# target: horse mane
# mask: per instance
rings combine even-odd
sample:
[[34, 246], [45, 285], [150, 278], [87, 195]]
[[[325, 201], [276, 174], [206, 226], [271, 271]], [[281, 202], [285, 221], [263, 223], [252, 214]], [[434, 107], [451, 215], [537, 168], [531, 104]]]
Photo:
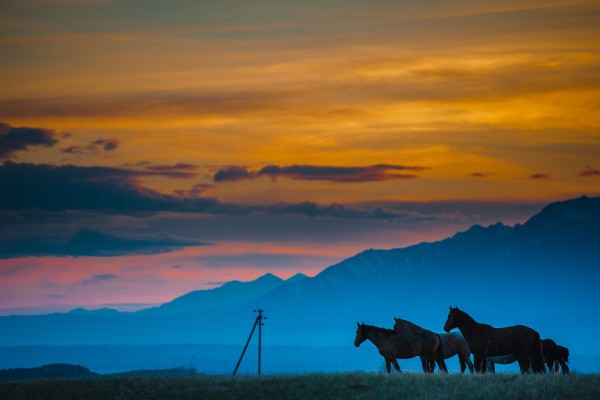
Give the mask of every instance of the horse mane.
[[472, 317], [466, 312], [457, 308], [455, 308], [456, 311], [460, 313], [461, 318], [466, 319], [468, 322], [473, 323], [480, 325], [484, 325], [482, 324], [480, 324]]
[[397, 334], [394, 330], [380, 327], [378, 327], [371, 325], [363, 324], [364, 326], [377, 331], [386, 333]]
[[395, 318], [400, 321], [401, 321], [406, 324], [410, 325], [415, 328], [420, 329], [424, 329], [424, 328], [409, 321], [401, 318]]

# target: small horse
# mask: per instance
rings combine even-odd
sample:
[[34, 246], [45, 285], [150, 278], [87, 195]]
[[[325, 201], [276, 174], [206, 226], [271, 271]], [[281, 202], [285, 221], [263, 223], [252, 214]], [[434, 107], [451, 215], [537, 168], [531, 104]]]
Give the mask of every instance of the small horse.
[[[474, 369], [470, 357], [471, 352], [470, 352], [468, 344], [460, 333], [457, 332], [447, 333], [436, 334], [440, 337], [442, 344], [442, 355], [445, 360], [456, 355], [458, 356], [461, 370], [461, 373], [465, 373], [467, 366], [472, 374]], [[394, 331], [401, 333], [405, 333], [423, 331], [429, 331], [409, 321], [395, 317]]]
[[[544, 339], [542, 342], [542, 349], [545, 361], [550, 371], [554, 370], [555, 373], [558, 373], [559, 364], [563, 374], [569, 374], [569, 368], [567, 364], [568, 362], [569, 352], [567, 348], [556, 344], [552, 339]], [[510, 364], [518, 360], [513, 353], [502, 356], [492, 356], [486, 358], [486, 362], [487, 370], [495, 374], [495, 364]]]
[[465, 338], [474, 357], [474, 363], [477, 372], [486, 372], [485, 358], [489, 356], [499, 356], [513, 353], [516, 357], [522, 374], [526, 374], [531, 366], [534, 373], [545, 373], [544, 358], [539, 332], [523, 325], [518, 325], [501, 328], [495, 328], [486, 324], [480, 324], [467, 314], [457, 308], [451, 308], [443, 331], [448, 332], [454, 328], [458, 328]]
[[441, 342], [436, 335], [430, 335], [423, 332], [400, 334], [388, 329], [357, 323], [357, 329], [354, 344], [357, 347], [366, 340], [370, 340], [377, 348], [379, 352], [385, 360], [387, 373], [391, 372], [391, 364], [393, 364], [397, 372], [401, 372], [397, 359], [407, 359], [423, 355], [421, 359], [423, 371], [427, 373], [433, 372], [425, 360], [432, 359], [436, 359], [442, 371], [447, 372], [446, 366], [441, 356], [440, 345]]
[[558, 345], [551, 339], [543, 339], [542, 342], [542, 346], [546, 363], [550, 371], [554, 370], [555, 373], [558, 373], [558, 366], [560, 365], [563, 374], [569, 374], [569, 368], [567, 364], [569, 361], [569, 351], [566, 347]]

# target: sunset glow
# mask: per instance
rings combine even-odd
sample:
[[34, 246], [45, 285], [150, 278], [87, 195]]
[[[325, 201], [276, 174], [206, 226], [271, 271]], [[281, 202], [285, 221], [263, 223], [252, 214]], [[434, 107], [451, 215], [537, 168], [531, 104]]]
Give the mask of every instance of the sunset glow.
[[285, 279], [299, 272], [314, 276], [323, 269], [368, 248], [392, 248], [441, 239], [475, 224], [521, 223], [548, 202], [600, 192], [600, 3], [591, 1], [369, 1], [296, 2], [292, 1], [162, 2], [95, 0], [4, 1], [0, 10], [0, 175], [4, 189], [0, 211], [0, 314], [71, 309], [76, 306], [133, 309], [165, 302], [190, 291], [209, 288], [230, 280], [251, 280], [269, 271]]

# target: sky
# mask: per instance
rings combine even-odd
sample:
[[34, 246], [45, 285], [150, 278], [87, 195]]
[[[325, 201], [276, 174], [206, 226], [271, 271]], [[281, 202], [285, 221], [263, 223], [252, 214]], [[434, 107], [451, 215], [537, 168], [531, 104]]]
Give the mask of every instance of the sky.
[[61, 311], [78, 307], [134, 310], [165, 302], [192, 290], [212, 288], [231, 280], [252, 280], [269, 271], [285, 279], [300, 272], [310, 276], [367, 248], [399, 248], [425, 241], [440, 240], [474, 224], [521, 223], [552, 201], [600, 194], [600, 3], [593, 1], [426, 1], [320, 1], [0, 0], [0, 315]]

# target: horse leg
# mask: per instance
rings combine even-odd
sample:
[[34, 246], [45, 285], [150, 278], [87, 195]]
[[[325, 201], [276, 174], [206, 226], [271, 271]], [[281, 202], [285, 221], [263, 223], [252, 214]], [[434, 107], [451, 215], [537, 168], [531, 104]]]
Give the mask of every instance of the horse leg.
[[464, 359], [462, 355], [463, 354], [458, 353], [457, 355], [459, 360], [460, 365], [461, 373], [464, 373], [467, 367]]
[[560, 359], [559, 362], [562, 369], [562, 374], [569, 374], [569, 368], [565, 360], [564, 359]]
[[444, 359], [442, 352], [438, 350], [436, 353], [436, 360], [438, 364], [438, 366], [441, 372], [446, 373], [448, 372]]
[[476, 372], [481, 373], [483, 373], [485, 369], [484, 367], [485, 362], [485, 358], [478, 354], [474, 354], [474, 361]]
[[474, 367], [472, 362], [471, 361], [470, 357], [470, 353], [465, 353], [467, 354], [463, 354], [463, 356], [465, 360], [470, 371], [470, 373], [473, 373], [474, 371]]
[[394, 360], [392, 361], [395, 368], [398, 373], [401, 374], [401, 370], [399, 365], [396, 359], [392, 359]]
[[486, 364], [486, 369], [488, 369], [490, 373], [496, 373], [495, 368], [495, 362], [489, 359], [487, 359]]
[[420, 355], [419, 355], [422, 365], [422, 367], [424, 372], [427, 373], [431, 372], [431, 367], [430, 358], [427, 356], [423, 354], [422, 354]]
[[388, 374], [391, 373], [391, 359], [387, 358], [385, 358], [385, 360], [386, 370]]
[[520, 368], [521, 374], [527, 374], [531, 365], [529, 358], [529, 357], [521, 355], [517, 358]]

